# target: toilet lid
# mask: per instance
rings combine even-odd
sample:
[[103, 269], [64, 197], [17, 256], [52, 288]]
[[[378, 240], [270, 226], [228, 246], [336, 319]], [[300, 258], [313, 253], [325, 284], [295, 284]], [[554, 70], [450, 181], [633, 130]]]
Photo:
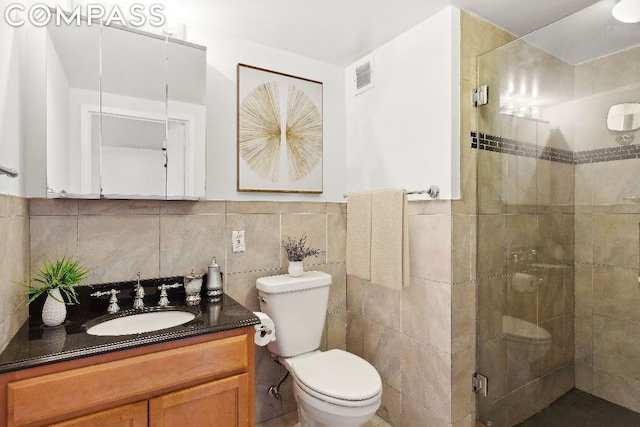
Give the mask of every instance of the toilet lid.
[[338, 349], [334, 349], [307, 357], [295, 362], [292, 367], [296, 379], [310, 389], [320, 394], [334, 398], [349, 401], [357, 401], [372, 398], [381, 392], [381, 380], [377, 371], [370, 363], [355, 355]]

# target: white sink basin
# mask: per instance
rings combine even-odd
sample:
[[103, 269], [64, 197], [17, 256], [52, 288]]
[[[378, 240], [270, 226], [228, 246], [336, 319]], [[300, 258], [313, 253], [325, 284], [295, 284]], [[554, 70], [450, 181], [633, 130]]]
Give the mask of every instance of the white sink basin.
[[136, 334], [147, 332], [156, 331], [184, 324], [192, 320], [197, 316], [193, 313], [188, 311], [174, 310], [168, 310], [166, 311], [155, 311], [135, 313], [112, 319], [106, 320], [89, 327], [85, 332], [91, 335], [102, 336], [114, 336]]

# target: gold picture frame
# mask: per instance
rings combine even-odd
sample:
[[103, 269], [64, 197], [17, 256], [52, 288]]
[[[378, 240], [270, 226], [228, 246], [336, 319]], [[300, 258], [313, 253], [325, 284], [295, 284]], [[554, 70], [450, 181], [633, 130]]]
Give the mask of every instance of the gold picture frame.
[[237, 192], [250, 192], [323, 193], [323, 113], [322, 108], [323, 84], [320, 82], [243, 64], [238, 64], [237, 71]]

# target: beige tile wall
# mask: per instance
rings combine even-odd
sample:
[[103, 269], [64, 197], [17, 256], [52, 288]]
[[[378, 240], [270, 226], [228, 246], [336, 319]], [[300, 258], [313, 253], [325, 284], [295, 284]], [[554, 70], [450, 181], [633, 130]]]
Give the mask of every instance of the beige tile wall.
[[[144, 278], [162, 277], [188, 274], [192, 269], [199, 273], [205, 273], [212, 256], [216, 256], [224, 276], [225, 292], [253, 311], [259, 311], [255, 282], [259, 277], [285, 273], [288, 262], [280, 244], [285, 236], [299, 237], [306, 232], [310, 245], [327, 252], [322, 257], [305, 259], [306, 268], [327, 272], [333, 276], [322, 348], [346, 348], [346, 271], [345, 266], [346, 204], [330, 203], [200, 201], [196, 202], [182, 201], [54, 200], [32, 199], [30, 205], [31, 232], [30, 243], [26, 230], [21, 236], [25, 249], [31, 248], [31, 267], [37, 267], [42, 260], [65, 254], [79, 256], [93, 269], [88, 282], [93, 283], [133, 280], [139, 270]], [[272, 360], [266, 347], [256, 347], [256, 423], [295, 410], [290, 380], [283, 386], [281, 402], [267, 396], [269, 387], [278, 383], [286, 371]], [[233, 230], [245, 230], [246, 252], [231, 253], [231, 234]], [[24, 230], [28, 229], [29, 222], [24, 201], [23, 213], [7, 219], [7, 225], [21, 224]], [[378, 346], [374, 345], [368, 352], [378, 356]], [[21, 227], [12, 227], [13, 232], [20, 234]], [[30, 258], [24, 255], [24, 264]]]
[[615, 205], [603, 206], [594, 204], [592, 213], [579, 213], [576, 222], [576, 236], [583, 236], [576, 240], [576, 295], [576, 318], [575, 322], [576, 348], [576, 387], [636, 411], [640, 411], [640, 402], [631, 396], [637, 396], [640, 392], [640, 350], [629, 344], [640, 338], [640, 317], [638, 310], [640, 295], [637, 284], [640, 273], [638, 261], [640, 255], [638, 240], [640, 224], [640, 209], [626, 205]]
[[3, 287], [0, 302], [0, 349], [4, 349], [9, 341], [28, 317], [28, 311], [24, 289], [21, 285], [29, 278], [28, 264], [29, 254], [29, 229], [28, 200], [20, 197], [5, 195], [0, 195], [0, 236], [4, 236], [0, 242], [0, 283]]
[[[640, 164], [638, 158], [618, 161], [579, 165], [575, 167], [576, 185], [575, 252], [576, 271], [575, 288], [576, 295], [575, 338], [576, 353], [575, 357], [576, 387], [633, 410], [640, 412], [640, 350], [637, 345], [628, 345], [640, 339], [640, 291], [637, 286], [640, 273], [640, 206], [623, 198], [638, 193], [637, 183], [640, 178]], [[580, 112], [581, 149], [593, 149], [618, 146], [613, 139], [615, 135], [604, 127], [604, 119], [610, 105], [637, 98], [637, 74], [630, 71], [630, 64], [636, 63], [640, 57], [640, 49], [635, 48], [576, 66], [576, 91], [579, 96], [578, 108]]]
[[[384, 385], [383, 400], [379, 415], [396, 427], [428, 424], [433, 426], [474, 425], [475, 401], [470, 390], [470, 377], [475, 367], [475, 286], [469, 278], [475, 256], [472, 241], [473, 223], [464, 216], [452, 215], [450, 201], [426, 202], [410, 202], [409, 207], [409, 228], [411, 283], [401, 291], [393, 291], [352, 276], [348, 276], [347, 301], [349, 320], [347, 330], [347, 349], [369, 360], [381, 374]], [[462, 279], [454, 283], [454, 265], [460, 266], [457, 273]], [[462, 305], [454, 306], [453, 301], [457, 301]], [[453, 232], [454, 222], [457, 232]]]

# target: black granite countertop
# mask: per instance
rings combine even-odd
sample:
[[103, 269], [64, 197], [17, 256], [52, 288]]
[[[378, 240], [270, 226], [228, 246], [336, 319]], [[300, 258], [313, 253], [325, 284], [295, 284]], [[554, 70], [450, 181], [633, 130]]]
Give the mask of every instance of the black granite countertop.
[[[116, 316], [133, 309], [132, 293], [134, 282], [113, 283], [77, 287], [80, 304], [67, 306], [67, 318], [63, 324], [54, 328], [43, 326], [41, 318], [41, 310], [44, 303], [44, 296], [33, 302], [29, 308], [30, 316], [0, 355], [0, 373], [101, 354], [235, 329], [260, 323], [259, 319], [249, 310], [224, 293], [218, 302], [210, 302], [204, 294], [199, 306], [181, 306], [185, 300], [185, 293], [183, 287], [169, 290], [169, 300], [173, 303], [168, 309], [178, 308], [192, 310], [196, 315], [195, 319], [181, 325], [156, 331], [137, 334], [114, 336], [96, 336], [87, 334], [83, 329], [83, 324], [101, 316]], [[145, 289], [145, 307], [150, 308], [157, 305], [158, 296], [157, 285], [162, 284], [182, 283], [182, 276], [141, 281]], [[96, 298], [89, 295], [97, 290], [107, 290], [112, 288], [119, 289], [119, 304], [122, 310], [120, 314], [107, 315], [108, 296]]]

